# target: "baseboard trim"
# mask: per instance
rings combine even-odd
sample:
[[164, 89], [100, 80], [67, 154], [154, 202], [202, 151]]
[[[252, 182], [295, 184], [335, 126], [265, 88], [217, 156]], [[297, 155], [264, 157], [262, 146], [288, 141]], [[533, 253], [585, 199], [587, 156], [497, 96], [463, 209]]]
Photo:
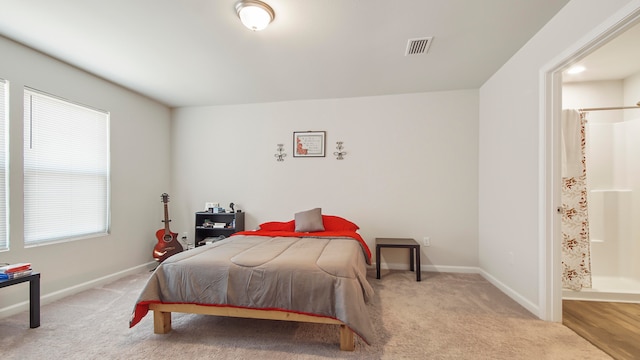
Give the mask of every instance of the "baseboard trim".
[[[480, 269], [476, 267], [455, 266], [437, 265], [421, 265], [421, 271], [428, 272], [438, 272], [461, 273], [479, 273]], [[409, 265], [405, 263], [404, 264], [396, 263], [381, 263], [381, 269], [390, 270], [409, 270]], [[375, 262], [371, 265], [375, 268]]]
[[[140, 272], [150, 267], [156, 263], [153, 261], [127, 269], [89, 281], [54, 292], [42, 295], [40, 300], [41, 306], [55, 301], [71, 295], [115, 281], [123, 277]], [[29, 302], [28, 300], [0, 309], [0, 319], [17, 314], [21, 312], [29, 310]]]
[[[421, 265], [421, 270], [429, 272], [437, 272], [460, 273], [473, 273], [475, 274], [480, 273], [480, 269], [477, 267], [454, 266], [438, 265]], [[406, 269], [406, 264], [405, 267]]]
[[522, 296], [517, 292], [498, 280], [494, 277], [482, 269], [479, 269], [482, 276], [488, 281], [512, 299], [522, 306], [527, 310], [539, 318], [542, 318], [540, 312], [539, 306], [533, 303], [527, 299]]

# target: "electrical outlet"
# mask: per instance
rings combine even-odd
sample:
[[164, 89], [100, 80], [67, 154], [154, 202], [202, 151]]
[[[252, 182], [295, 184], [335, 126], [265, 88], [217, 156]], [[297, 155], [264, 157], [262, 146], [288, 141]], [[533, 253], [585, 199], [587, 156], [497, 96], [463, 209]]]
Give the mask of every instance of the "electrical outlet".
[[508, 258], [509, 264], [514, 265], [515, 263], [514, 253], [512, 252], [510, 252], [508, 253], [509, 259]]
[[183, 232], [181, 238], [186, 240], [187, 238], [188, 240], [188, 232]]
[[427, 246], [431, 246], [430, 237], [425, 236], [424, 238], [423, 236], [423, 245], [429, 247]]

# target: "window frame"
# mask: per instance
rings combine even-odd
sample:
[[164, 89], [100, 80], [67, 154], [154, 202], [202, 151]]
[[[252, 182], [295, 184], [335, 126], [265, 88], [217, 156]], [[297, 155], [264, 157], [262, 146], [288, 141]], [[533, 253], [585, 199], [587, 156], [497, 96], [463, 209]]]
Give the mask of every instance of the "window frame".
[[[89, 106], [25, 86], [23, 103], [25, 104], [23, 129], [24, 135], [23, 144], [24, 154], [23, 158], [24, 192], [23, 198], [24, 204], [24, 244], [25, 248], [106, 236], [111, 232], [111, 176], [110, 153], [110, 112]], [[41, 115], [33, 107], [33, 100], [48, 102], [44, 107], [48, 106], [60, 111], [85, 112], [93, 120], [104, 121], [104, 124], [94, 121], [102, 128], [98, 135], [103, 136], [102, 142], [104, 153], [100, 153], [100, 165], [88, 170], [84, 168], [72, 168], [64, 165], [50, 166], [51, 162], [40, 161], [47, 164], [46, 168], [41, 164], [31, 165], [29, 150], [34, 144], [33, 129], [42, 123], [35, 124], [31, 121], [58, 121], [55, 117], [58, 113]], [[37, 199], [30, 187], [30, 182], [40, 180], [44, 187], [53, 184], [59, 184], [55, 179], [51, 182], [41, 181], [47, 178], [42, 173], [58, 174], [59, 180], [64, 180], [65, 175], [68, 179], [80, 179], [79, 183], [86, 186], [93, 179], [99, 183], [103, 182], [93, 194], [100, 194], [96, 198], [98, 202], [98, 210], [93, 213], [94, 219], [89, 223], [83, 223], [74, 219], [76, 214], [80, 218], [87, 213], [74, 210], [74, 206], [70, 206], [67, 219], [72, 219], [67, 230], [62, 226], [55, 228], [60, 230], [49, 237], [38, 230], [36, 225], [40, 220], [47, 223], [48, 219], [43, 220], [43, 206], [39, 205], [41, 200]], [[71, 196], [68, 203], [58, 200], [57, 204], [65, 205], [82, 203], [83, 197], [77, 197]], [[56, 159], [63, 163], [70, 160], [69, 154], [62, 155], [58, 154]], [[94, 230], [81, 230], [84, 226], [79, 224], [96, 225]], [[77, 187], [68, 185], [66, 189], [75, 194]], [[41, 119], [34, 119], [34, 110]], [[79, 140], [85, 136], [81, 133], [77, 133]], [[55, 103], [61, 103], [61, 108], [55, 108]], [[86, 202], [82, 206], [92, 206]], [[61, 125], [59, 121], [55, 126]], [[65, 233], [60, 232], [69, 230]], [[96, 135], [92, 133], [87, 135]]]

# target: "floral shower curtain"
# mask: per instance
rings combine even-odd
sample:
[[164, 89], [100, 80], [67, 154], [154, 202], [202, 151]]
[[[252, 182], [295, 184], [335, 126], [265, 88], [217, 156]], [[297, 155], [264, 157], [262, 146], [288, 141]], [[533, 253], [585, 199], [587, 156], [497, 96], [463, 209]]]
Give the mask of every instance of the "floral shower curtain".
[[585, 121], [584, 114], [576, 110], [563, 110], [562, 119], [562, 209], [562, 259], [563, 273], [562, 278], [563, 288], [578, 290], [585, 288], [591, 288], [591, 274], [589, 228], [588, 218], [585, 155]]

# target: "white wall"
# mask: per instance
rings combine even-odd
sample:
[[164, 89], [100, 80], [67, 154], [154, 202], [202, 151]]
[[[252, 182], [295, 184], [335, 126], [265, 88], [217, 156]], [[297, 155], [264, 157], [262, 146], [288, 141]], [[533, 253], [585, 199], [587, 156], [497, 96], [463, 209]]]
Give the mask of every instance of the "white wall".
[[[432, 246], [423, 250], [422, 265], [477, 266], [477, 142], [478, 90], [457, 91], [358, 98], [284, 102], [247, 105], [180, 108], [174, 110], [172, 126], [172, 184], [172, 230], [193, 234], [194, 212], [202, 210], [206, 201], [215, 201], [226, 207], [232, 201], [245, 212], [247, 229], [254, 229], [260, 222], [292, 219], [295, 212], [321, 206], [323, 213], [342, 216], [356, 222], [373, 252], [375, 237], [431, 237]], [[293, 158], [293, 131], [327, 131], [326, 158]], [[408, 268], [406, 251], [395, 254], [391, 250], [383, 263], [396, 262]], [[337, 141], [344, 141], [345, 159], [339, 161], [333, 156]], [[274, 158], [277, 143], [284, 143], [287, 155], [282, 163]]]
[[552, 61], [556, 61], [578, 42], [586, 42], [585, 37], [595, 28], [631, 1], [624, 0], [600, 1], [596, 0], [572, 0], [499, 70], [480, 88], [479, 165], [479, 263], [486, 273], [513, 297], [539, 316], [544, 317], [545, 305], [540, 298], [541, 284], [539, 276], [543, 271], [539, 251], [541, 243], [546, 241], [540, 213], [547, 210], [539, 208], [546, 195], [540, 181], [544, 176], [544, 159], [540, 157], [542, 138], [539, 129], [544, 120], [540, 112], [542, 101], [541, 96], [544, 92], [540, 72]]
[[[13, 42], [0, 36], [0, 77], [10, 81], [10, 251], [0, 252], [0, 262], [31, 262], [35, 270], [41, 272], [41, 293], [44, 303], [56, 294], [66, 294], [80, 289], [85, 284], [152, 261], [152, 249], [156, 242], [154, 232], [161, 227], [162, 211], [159, 195], [170, 188], [169, 149], [170, 110], [162, 105]], [[22, 129], [22, 92], [25, 85], [74, 101], [109, 111], [111, 115], [111, 235], [102, 237], [30, 248], [24, 248], [23, 238]], [[24, 284], [2, 289], [0, 300], [0, 317], [25, 308], [28, 297], [28, 285]]]

